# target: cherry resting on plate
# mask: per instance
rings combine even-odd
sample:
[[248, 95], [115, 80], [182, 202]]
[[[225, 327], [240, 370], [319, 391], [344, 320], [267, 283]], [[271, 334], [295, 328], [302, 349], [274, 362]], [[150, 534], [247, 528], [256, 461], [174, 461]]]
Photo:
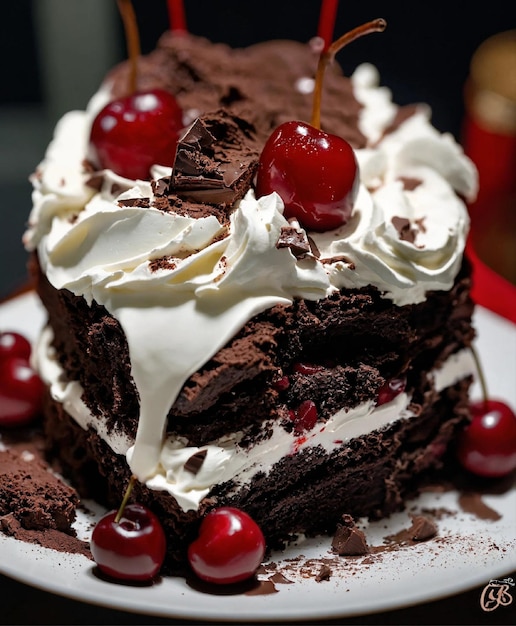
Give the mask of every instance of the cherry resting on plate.
[[139, 503], [124, 504], [119, 511], [111, 511], [99, 520], [93, 530], [90, 545], [92, 555], [98, 567], [105, 574], [118, 580], [148, 581], [155, 577], [158, 573], [164, 560], [166, 548], [166, 541], [163, 529], [157, 517], [148, 509]]
[[193, 570], [199, 578], [210, 583], [227, 584], [239, 582], [252, 577], [263, 560], [266, 545], [264, 537], [260, 528], [252, 518], [242, 510], [231, 507], [221, 507], [210, 512], [201, 522], [198, 538], [189, 545], [188, 552], [188, 559]]
[[472, 421], [458, 437], [457, 450], [458, 459], [464, 468], [477, 475], [485, 477], [502, 477], [511, 473], [516, 467], [516, 416], [509, 406], [502, 401], [491, 399], [487, 399], [471, 403]]
[[93, 123], [90, 138], [90, 158], [97, 167], [110, 169], [122, 176], [132, 179], [149, 179], [151, 166], [155, 164], [172, 166], [174, 162], [179, 132], [183, 127], [181, 110], [173, 95], [162, 89], [155, 89], [145, 92], [137, 92], [109, 103], [99, 112]]
[[0, 332], [0, 427], [18, 427], [27, 425], [31, 422], [40, 414], [44, 389], [42, 381], [30, 364], [31, 346], [29, 341], [20, 333], [9, 331]]
[[260, 156], [256, 182], [257, 198], [277, 191], [284, 204], [284, 214], [287, 219], [294, 218], [306, 229], [320, 232], [335, 229], [345, 224], [350, 218], [359, 188], [360, 180], [358, 163], [353, 149], [349, 143], [340, 137], [323, 131], [320, 127], [320, 119], [322, 84], [325, 67], [338, 51], [348, 43], [365, 34], [383, 31], [386, 25], [384, 19], [377, 19], [358, 27], [341, 37], [321, 53], [316, 75], [311, 125], [301, 121], [285, 122], [275, 129], [267, 141]]

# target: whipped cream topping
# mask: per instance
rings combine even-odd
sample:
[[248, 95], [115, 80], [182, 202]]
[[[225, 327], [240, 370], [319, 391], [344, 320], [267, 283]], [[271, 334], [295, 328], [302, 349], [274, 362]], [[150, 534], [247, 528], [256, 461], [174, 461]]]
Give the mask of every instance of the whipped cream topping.
[[[181, 448], [165, 446], [166, 416], [187, 378], [209, 360], [253, 316], [279, 303], [289, 304], [295, 297], [318, 300], [341, 288], [374, 285], [398, 306], [423, 301], [427, 290], [450, 288], [460, 267], [468, 225], [467, 209], [457, 193], [469, 199], [475, 195], [477, 182], [474, 167], [450, 136], [439, 134], [430, 124], [428, 111], [421, 110], [388, 133], [397, 111], [388, 90], [378, 87], [378, 74], [372, 66], [361, 66], [352, 77], [357, 97], [362, 103], [361, 129], [368, 139], [368, 148], [356, 151], [361, 173], [360, 191], [350, 221], [340, 229], [324, 233], [309, 233], [320, 250], [321, 258], [309, 254], [297, 259], [288, 248], [276, 248], [282, 227], [288, 226], [278, 194], [256, 199], [252, 190], [235, 206], [229, 226], [221, 226], [214, 216], [196, 219], [153, 208], [153, 189], [148, 181], [130, 181], [106, 170], [99, 192], [87, 185], [92, 173], [86, 167], [89, 133], [94, 116], [110, 95], [106, 85], [93, 98], [86, 111], [66, 114], [56, 127], [55, 136], [33, 178], [33, 207], [23, 242], [28, 250], [37, 250], [43, 271], [52, 285], [101, 304], [120, 322], [127, 338], [133, 378], [140, 397], [140, 415], [136, 440], [128, 453], [129, 465], [140, 480], [161, 486], [175, 482], [162, 460], [183, 457]], [[122, 201], [135, 198], [148, 199], [147, 206], [128, 206]], [[169, 262], [157, 269], [149, 262], [166, 256]], [[171, 170], [157, 164], [152, 173], [160, 177]]]
[[[272, 433], [269, 438], [253, 445], [250, 449], [239, 445], [244, 433], [237, 432], [200, 447], [188, 446], [184, 438], [167, 436], [161, 449], [157, 471], [146, 482], [148, 487], [158, 490], [166, 490], [173, 496], [184, 511], [195, 510], [214, 485], [233, 480], [236, 488], [248, 482], [258, 473], [268, 474], [276, 463], [285, 456], [318, 445], [328, 454], [352, 439], [386, 427], [399, 419], [418, 419], [409, 408], [410, 398], [406, 393], [401, 393], [388, 403], [378, 406], [371, 402], [363, 403], [352, 409], [342, 409], [323, 423], [317, 423], [314, 429], [300, 436], [287, 432], [280, 424], [270, 423]], [[118, 454], [127, 454], [129, 462], [134, 451], [133, 441], [114, 432], [107, 433], [103, 420], [93, 416], [81, 399], [82, 391], [80, 383], [73, 381], [67, 381], [51, 345], [52, 333], [47, 328], [38, 341], [34, 354], [34, 361], [44, 380], [49, 386], [53, 399], [63, 403], [64, 408], [83, 429], [92, 428]], [[458, 353], [451, 355], [441, 367], [430, 374], [430, 382], [437, 393], [468, 376], [472, 376], [476, 370], [470, 349]], [[189, 464], [189, 459], [198, 454], [203, 454], [202, 464], [193, 470]]]

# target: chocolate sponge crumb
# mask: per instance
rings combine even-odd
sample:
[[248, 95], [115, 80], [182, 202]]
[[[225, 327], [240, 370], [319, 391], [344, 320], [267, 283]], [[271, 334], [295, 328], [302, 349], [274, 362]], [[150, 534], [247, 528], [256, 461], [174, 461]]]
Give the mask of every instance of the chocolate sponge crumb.
[[79, 504], [79, 497], [76, 491], [65, 483], [59, 476], [52, 472], [37, 446], [18, 443], [0, 450], [0, 533], [28, 543], [36, 544], [62, 552], [83, 555], [91, 557], [88, 543], [77, 538], [72, 525], [76, 517], [76, 509]]

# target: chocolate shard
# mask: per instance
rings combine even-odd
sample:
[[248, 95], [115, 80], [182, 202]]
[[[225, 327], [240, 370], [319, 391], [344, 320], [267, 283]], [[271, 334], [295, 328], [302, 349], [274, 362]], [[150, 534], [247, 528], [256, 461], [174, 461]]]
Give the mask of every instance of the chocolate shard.
[[407, 242], [413, 243], [415, 242], [416, 232], [412, 226], [410, 221], [406, 218], [401, 217], [397, 216], [393, 216], [391, 222], [398, 232], [400, 240], [409, 241]]
[[232, 205], [244, 196], [250, 187], [258, 165], [258, 150], [255, 144], [253, 128], [246, 122], [221, 110], [197, 118], [187, 130], [179, 142], [174, 166], [168, 190], [169, 195], [174, 194], [189, 202], [198, 202], [216, 205]]
[[412, 525], [409, 530], [411, 538], [415, 541], [425, 541], [436, 536], [437, 532], [437, 525], [431, 520], [424, 516], [419, 515], [412, 518]]
[[207, 454], [207, 450], [202, 450], [192, 455], [186, 462], [184, 468], [188, 471], [195, 475], [198, 473], [203, 464]]
[[315, 581], [320, 582], [330, 579], [332, 572], [329, 566], [325, 564], [324, 563], [316, 576]]
[[348, 515], [343, 515], [342, 520], [342, 524], [338, 524], [335, 534], [332, 541], [332, 550], [340, 556], [361, 556], [367, 554], [369, 550], [364, 533], [356, 527], [352, 517]]
[[124, 199], [118, 200], [118, 205], [122, 207], [134, 207], [149, 208], [150, 204], [148, 198], [128, 198]]
[[286, 226], [281, 228], [280, 234], [275, 246], [279, 249], [288, 247], [296, 257], [302, 257], [311, 251], [311, 247], [305, 232], [296, 228], [293, 226]]

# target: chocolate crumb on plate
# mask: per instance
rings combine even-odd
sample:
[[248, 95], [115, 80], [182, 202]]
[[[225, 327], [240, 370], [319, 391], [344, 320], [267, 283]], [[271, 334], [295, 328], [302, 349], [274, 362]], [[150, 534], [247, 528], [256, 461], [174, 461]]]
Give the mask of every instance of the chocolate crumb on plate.
[[365, 535], [361, 530], [357, 528], [352, 517], [345, 514], [342, 518], [342, 523], [338, 525], [332, 541], [332, 550], [341, 556], [361, 556], [367, 554], [369, 551]]

